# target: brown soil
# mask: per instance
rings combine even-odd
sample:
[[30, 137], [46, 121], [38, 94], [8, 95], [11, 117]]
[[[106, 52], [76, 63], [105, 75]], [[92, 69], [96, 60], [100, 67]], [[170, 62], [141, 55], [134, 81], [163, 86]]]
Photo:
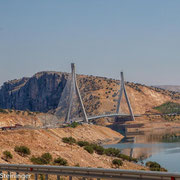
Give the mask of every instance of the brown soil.
[[[108, 157], [104, 155], [99, 155], [95, 153], [91, 155], [81, 147], [74, 145], [69, 145], [62, 142], [62, 137], [67, 137], [71, 136], [78, 140], [86, 140], [92, 142], [109, 142], [114, 143], [120, 140], [124, 136], [108, 128], [99, 126], [91, 125], [83, 125], [76, 128], [62, 128], [50, 129], [28, 130], [12, 130], [4, 131], [0, 132], [0, 144], [1, 148], [0, 151], [1, 157], [4, 150], [9, 150], [13, 155], [13, 159], [7, 162], [1, 158], [0, 163], [25, 164], [31, 164], [30, 159], [29, 159], [32, 155], [39, 156], [43, 153], [48, 152], [52, 154], [53, 158], [60, 156], [66, 159], [70, 166], [74, 166], [78, 164], [83, 167], [95, 167], [112, 168], [112, 157]], [[22, 157], [15, 152], [14, 151], [14, 147], [18, 145], [24, 145], [30, 148], [31, 152], [31, 155], [26, 157]], [[145, 167], [143, 167], [134, 163], [130, 162], [124, 161], [123, 166], [119, 168], [126, 169], [141, 169]]]

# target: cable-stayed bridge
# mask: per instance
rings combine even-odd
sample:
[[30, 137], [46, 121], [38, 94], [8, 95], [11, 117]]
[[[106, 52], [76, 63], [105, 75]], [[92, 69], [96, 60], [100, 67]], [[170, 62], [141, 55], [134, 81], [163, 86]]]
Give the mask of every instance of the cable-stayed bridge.
[[[134, 117], [138, 117], [141, 115], [134, 115], [131, 106], [127, 93], [124, 80], [123, 72], [121, 72], [121, 82], [119, 96], [118, 96], [116, 112], [112, 113], [96, 115], [87, 116], [86, 110], [81, 96], [77, 81], [75, 69], [75, 65], [73, 62], [71, 65], [71, 73], [69, 78], [66, 83], [66, 85], [62, 93], [58, 106], [56, 110], [55, 115], [57, 119], [61, 119], [61, 122], [68, 123], [74, 122], [74, 121], [78, 122], [83, 121], [81, 122], [87, 123], [92, 120], [109, 117], [110, 118], [115, 118], [115, 120], [122, 117], [125, 118], [130, 118], [130, 120], [134, 121]], [[124, 113], [120, 113], [120, 107], [122, 103], [122, 98], [123, 94], [124, 94], [127, 105], [128, 106], [129, 114]]]

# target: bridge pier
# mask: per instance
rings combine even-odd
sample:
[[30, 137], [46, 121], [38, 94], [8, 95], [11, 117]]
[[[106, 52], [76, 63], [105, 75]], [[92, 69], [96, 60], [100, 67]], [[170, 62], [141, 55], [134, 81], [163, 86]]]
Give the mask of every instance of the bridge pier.
[[[123, 92], [124, 92], [125, 97], [127, 105], [128, 105], [129, 113], [130, 111], [131, 118], [134, 122], [134, 119], [135, 121], [134, 116], [130, 102], [127, 94], [125, 85], [123, 72], [121, 72], [121, 81], [120, 92], [118, 100], [117, 109], [116, 108], [116, 113], [119, 114], [119, 111], [121, 103]], [[115, 119], [116, 121], [116, 118]]]
[[71, 85], [70, 96], [68, 109], [65, 120], [65, 123], [70, 122], [70, 114], [72, 109], [73, 97], [73, 96], [74, 91], [77, 95], [82, 111], [83, 115], [84, 122], [87, 123], [88, 123], [88, 119], [87, 116], [83, 103], [80, 93], [79, 88], [77, 82], [75, 70], [75, 64], [73, 63], [71, 63], [71, 67], [72, 71], [71, 74], [72, 78]]

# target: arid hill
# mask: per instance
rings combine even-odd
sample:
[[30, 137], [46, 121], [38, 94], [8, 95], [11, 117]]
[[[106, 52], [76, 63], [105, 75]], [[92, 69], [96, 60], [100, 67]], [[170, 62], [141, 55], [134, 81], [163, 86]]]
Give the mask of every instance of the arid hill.
[[[82, 147], [77, 146], [79, 145], [73, 144], [71, 145], [63, 142], [62, 139], [64, 137], [69, 137], [71, 136], [77, 140], [83, 140], [93, 143], [117, 143], [124, 136], [106, 127], [99, 126], [93, 125], [81, 125], [73, 129], [69, 127], [64, 128], [44, 129], [20, 129], [12, 130], [0, 131], [0, 143], [1, 147], [0, 152], [0, 163], [22, 164], [32, 164], [31, 157], [40, 157], [44, 153], [50, 153], [54, 159], [59, 157], [63, 158], [67, 161], [69, 166], [93, 167], [100, 167], [109, 168], [113, 167], [112, 160], [115, 158], [104, 155], [99, 155], [96, 153], [91, 154]], [[123, 165], [119, 168], [126, 169], [148, 169], [132, 162], [123, 161]], [[14, 151], [15, 146], [25, 146], [29, 148], [32, 153], [29, 155], [23, 156]], [[13, 158], [6, 160], [3, 154], [4, 151], [8, 151], [12, 154]]]
[[[4, 83], [0, 90], [0, 108], [8, 109], [25, 110], [44, 112], [47, 112], [56, 109], [57, 106], [68, 78], [69, 73], [55, 72], [41, 72], [36, 74], [30, 78], [23, 78], [18, 80], [14, 80]], [[100, 114], [110, 112], [115, 112], [116, 108], [118, 95], [119, 85], [120, 82], [117, 80], [94, 76], [78, 75], [78, 82], [87, 113], [89, 115]], [[153, 107], [158, 106], [168, 101], [180, 102], [180, 93], [170, 91], [135, 83], [126, 82], [127, 91], [131, 102], [134, 113], [138, 114], [142, 114], [146, 112], [151, 111]], [[126, 103], [122, 103], [121, 111], [127, 113], [127, 108]]]
[[160, 86], [155, 86], [166, 90], [172, 91], [179, 92], [180, 92], [180, 86], [170, 85], [158, 85]]

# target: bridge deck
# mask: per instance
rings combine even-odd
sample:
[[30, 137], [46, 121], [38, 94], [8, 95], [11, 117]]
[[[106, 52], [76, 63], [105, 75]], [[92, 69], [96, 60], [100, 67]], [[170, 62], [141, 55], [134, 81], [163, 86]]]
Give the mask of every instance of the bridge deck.
[[[105, 117], [130, 117], [130, 115], [128, 114], [104, 114], [102, 115], [94, 116], [88, 117], [88, 120], [91, 120]], [[140, 115], [133, 115], [136, 117], [140, 117]]]
[[[88, 121], [91, 120], [102, 118], [107, 117], [111, 117], [109, 118], [114, 117], [130, 117], [130, 115], [128, 114], [104, 114], [100, 115], [87, 117]], [[83, 121], [83, 119], [77, 119], [73, 121], [79, 122]], [[141, 115], [134, 115], [134, 117], [141, 117]]]

